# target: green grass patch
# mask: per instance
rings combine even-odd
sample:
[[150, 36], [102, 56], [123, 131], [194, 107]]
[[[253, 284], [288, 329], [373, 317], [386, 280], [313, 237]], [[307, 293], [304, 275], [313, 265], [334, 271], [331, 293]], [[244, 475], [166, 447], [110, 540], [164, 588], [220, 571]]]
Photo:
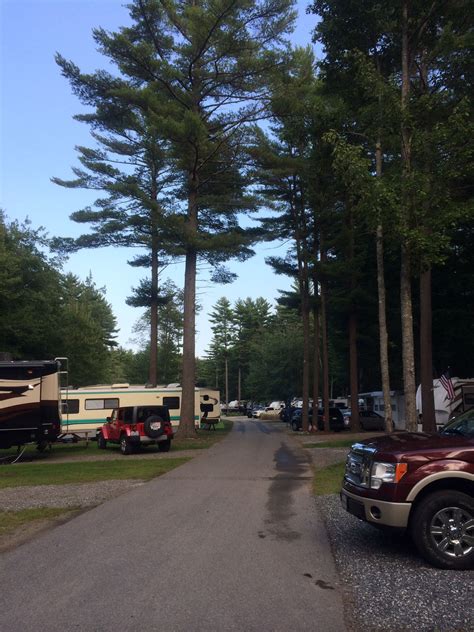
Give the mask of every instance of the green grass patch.
[[203, 428], [197, 430], [196, 437], [179, 439], [179, 433], [172, 442], [171, 451], [198, 449], [205, 449], [209, 448], [224, 438], [229, 433], [233, 426], [233, 422], [229, 420], [225, 419], [215, 426], [215, 430], [213, 429], [208, 430]]
[[64, 514], [71, 513], [75, 509], [67, 508], [31, 508], [18, 511], [0, 511], [0, 536], [7, 535], [22, 526], [28, 523], [49, 519], [53, 519]]
[[107, 480], [134, 479], [148, 480], [161, 475], [181, 465], [190, 459], [186, 458], [154, 459], [129, 459], [123, 457], [119, 460], [76, 462], [56, 463], [20, 463], [12, 465], [5, 465], [0, 468], [0, 488], [21, 486], [40, 485], [86, 483]]
[[306, 448], [350, 448], [355, 442], [354, 438], [350, 440], [346, 439], [346, 440], [337, 439], [333, 441], [327, 441], [315, 443], [305, 443], [304, 446]]
[[[103, 453], [98, 450], [96, 440], [90, 440], [87, 446], [85, 440], [81, 440], [76, 443], [70, 442], [65, 443], [57, 442], [52, 445], [51, 449], [47, 448], [42, 454], [38, 453], [36, 445], [32, 444], [26, 445], [22, 456], [20, 462], [29, 458], [52, 461], [57, 458], [95, 455]], [[198, 449], [205, 449], [210, 447], [220, 440], [229, 433], [233, 426], [233, 422], [229, 420], [221, 420], [214, 430], [198, 429], [196, 438], [190, 439], [179, 439], [179, 436], [173, 440], [171, 450], [174, 452], [181, 450]], [[16, 455], [17, 447], [6, 450], [0, 450], [0, 458], [10, 456]], [[113, 450], [115, 447], [119, 452], [119, 445], [109, 444], [108, 449]], [[158, 449], [155, 447], [150, 447], [145, 452]]]
[[341, 462], [316, 470], [315, 473], [313, 485], [313, 490], [315, 495], [323, 495], [339, 493], [344, 475], [345, 466], [345, 462]]

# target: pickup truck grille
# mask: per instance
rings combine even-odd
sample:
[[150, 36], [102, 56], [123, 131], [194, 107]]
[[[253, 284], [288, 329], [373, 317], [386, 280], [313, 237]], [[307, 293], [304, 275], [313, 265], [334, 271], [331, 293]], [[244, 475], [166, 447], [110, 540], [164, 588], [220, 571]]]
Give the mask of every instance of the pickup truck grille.
[[345, 475], [345, 479], [352, 484], [363, 487], [369, 487], [370, 483], [370, 473], [372, 464], [374, 449], [360, 444], [354, 444], [346, 459]]

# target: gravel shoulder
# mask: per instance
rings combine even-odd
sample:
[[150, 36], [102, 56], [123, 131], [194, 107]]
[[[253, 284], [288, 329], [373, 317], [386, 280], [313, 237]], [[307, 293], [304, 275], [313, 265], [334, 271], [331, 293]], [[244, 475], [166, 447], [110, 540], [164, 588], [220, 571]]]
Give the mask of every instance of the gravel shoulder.
[[[345, 592], [346, 619], [352, 631], [381, 632], [398, 632], [415, 630], [419, 632], [466, 632], [474, 630], [474, 571], [457, 572], [437, 569], [427, 564], [420, 557], [407, 535], [380, 531], [343, 511], [338, 495], [316, 496], [315, 502], [324, 520], [341, 582]], [[349, 448], [307, 448], [305, 444], [325, 441], [330, 437], [299, 435], [300, 442], [310, 456], [317, 476], [317, 470], [336, 463], [344, 462]], [[371, 437], [368, 433], [344, 434], [340, 438], [355, 440]]]
[[408, 537], [379, 531], [348, 514], [342, 508], [336, 495], [317, 497], [315, 501], [325, 523], [341, 581], [349, 598], [346, 604], [347, 618], [353, 630], [393, 632], [409, 631], [426, 632], [466, 632], [474, 630], [474, 571], [452, 571], [437, 569], [424, 562], [418, 555]]

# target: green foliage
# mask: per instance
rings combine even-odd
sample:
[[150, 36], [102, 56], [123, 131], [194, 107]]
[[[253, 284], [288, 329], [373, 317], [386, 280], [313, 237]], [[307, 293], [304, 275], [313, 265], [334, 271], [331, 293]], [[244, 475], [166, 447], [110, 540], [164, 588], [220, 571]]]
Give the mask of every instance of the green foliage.
[[15, 359], [44, 359], [65, 356], [69, 358], [70, 380], [77, 384], [100, 382], [108, 375], [108, 350], [115, 346], [116, 322], [102, 289], [97, 288], [91, 277], [82, 282], [75, 276], [62, 274], [57, 260], [49, 258], [44, 254], [49, 242], [41, 229], [33, 230], [28, 223], [21, 225], [17, 222], [8, 223], [3, 214], [0, 219], [0, 325], [0, 349], [11, 353]]

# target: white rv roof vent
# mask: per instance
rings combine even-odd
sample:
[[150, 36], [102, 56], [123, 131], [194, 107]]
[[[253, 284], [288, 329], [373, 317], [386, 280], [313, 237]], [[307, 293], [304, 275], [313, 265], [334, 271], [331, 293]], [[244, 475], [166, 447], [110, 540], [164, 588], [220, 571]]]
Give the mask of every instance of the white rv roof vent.
[[129, 388], [130, 384], [128, 383], [114, 383], [116, 384], [112, 384], [111, 388], [115, 389], [128, 388]]

